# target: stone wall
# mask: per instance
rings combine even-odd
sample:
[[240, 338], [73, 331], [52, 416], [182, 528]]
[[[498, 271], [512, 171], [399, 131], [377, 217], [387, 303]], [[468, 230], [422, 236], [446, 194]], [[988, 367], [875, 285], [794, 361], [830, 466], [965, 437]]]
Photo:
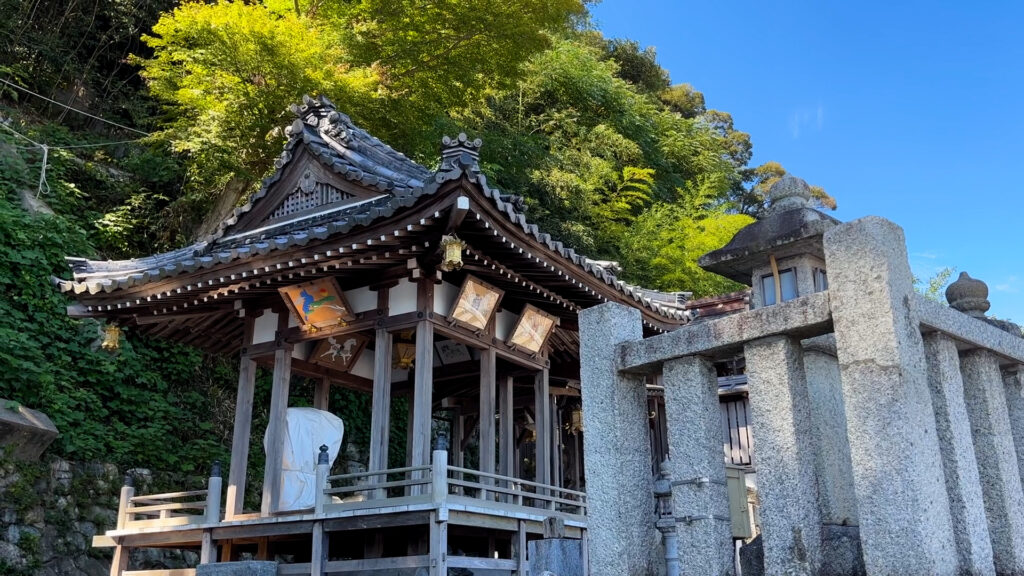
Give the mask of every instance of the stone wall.
[[[0, 574], [8, 576], [105, 576], [109, 574], [111, 553], [109, 549], [92, 548], [92, 538], [115, 525], [119, 493], [124, 477], [115, 466], [107, 464], [80, 464], [57, 459], [44, 462], [0, 461]], [[198, 554], [188, 551], [140, 549], [132, 553], [132, 566], [141, 569], [178, 568], [196, 566]], [[167, 486], [196, 488], [204, 482], [202, 478], [189, 479], [159, 474], [155, 475], [146, 470], [131, 470], [141, 493], [161, 491]]]

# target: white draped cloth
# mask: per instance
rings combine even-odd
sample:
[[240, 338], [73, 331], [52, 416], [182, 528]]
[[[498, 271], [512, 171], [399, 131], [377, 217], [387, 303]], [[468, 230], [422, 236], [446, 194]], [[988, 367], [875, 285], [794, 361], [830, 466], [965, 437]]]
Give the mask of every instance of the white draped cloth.
[[[332, 413], [314, 408], [294, 407], [286, 410], [281, 467], [281, 485], [278, 511], [293, 511], [314, 508], [316, 496], [316, 470], [320, 445], [327, 445], [329, 461], [332, 465], [339, 453], [342, 443], [344, 431], [343, 421]], [[268, 437], [264, 434], [264, 449], [267, 450]]]

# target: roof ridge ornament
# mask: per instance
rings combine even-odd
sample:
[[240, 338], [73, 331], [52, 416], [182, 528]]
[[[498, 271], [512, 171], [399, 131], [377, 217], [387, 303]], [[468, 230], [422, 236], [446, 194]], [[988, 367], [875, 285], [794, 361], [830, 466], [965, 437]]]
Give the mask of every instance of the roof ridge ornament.
[[471, 141], [465, 133], [460, 133], [455, 139], [448, 136], [442, 137], [441, 156], [441, 165], [437, 172], [437, 181], [442, 182], [455, 177], [462, 172], [473, 182], [481, 176], [479, 164], [479, 152], [483, 142], [478, 138]]

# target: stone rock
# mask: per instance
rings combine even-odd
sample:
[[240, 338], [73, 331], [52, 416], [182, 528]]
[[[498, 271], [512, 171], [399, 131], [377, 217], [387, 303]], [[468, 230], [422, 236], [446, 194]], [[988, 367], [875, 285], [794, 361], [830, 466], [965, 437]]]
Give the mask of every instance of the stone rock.
[[20, 531], [17, 525], [11, 524], [13, 525], [9, 525], [5, 533], [4, 538], [6, 541], [12, 544], [17, 544], [20, 539]]
[[988, 287], [984, 282], [970, 277], [967, 272], [961, 272], [958, 279], [947, 287], [945, 294], [946, 299], [951, 307], [973, 317], [983, 318], [985, 313], [990, 307], [990, 303], [987, 298], [989, 293]]
[[222, 563], [202, 564], [196, 567], [196, 576], [276, 576], [278, 563], [271, 561], [251, 561], [226, 562]]
[[58, 435], [58, 431], [50, 419], [43, 413], [5, 399], [0, 399], [0, 447], [11, 447], [11, 457], [20, 460], [37, 460], [41, 454]]
[[26, 560], [23, 556], [22, 552], [16, 545], [6, 542], [0, 541], [0, 566], [7, 566], [16, 569], [22, 568], [27, 564]]
[[79, 563], [79, 569], [87, 576], [109, 576], [110, 568], [109, 562], [105, 563], [95, 558], [86, 555]]
[[61, 459], [55, 459], [51, 464], [51, 469], [50, 473], [51, 481], [54, 487], [66, 491], [70, 489], [72, 479], [72, 475], [70, 463]]
[[821, 574], [832, 576], [866, 576], [866, 569], [864, 563], [858, 527], [823, 524], [821, 533], [822, 537], [821, 547], [822, 557]]
[[540, 574], [546, 571], [562, 576], [583, 576], [582, 551], [581, 541], [577, 539], [559, 538], [553, 538], [532, 541], [528, 543], [528, 555], [531, 574]]
[[759, 535], [742, 546], [739, 551], [741, 569], [743, 576], [764, 576], [764, 554], [762, 537]]

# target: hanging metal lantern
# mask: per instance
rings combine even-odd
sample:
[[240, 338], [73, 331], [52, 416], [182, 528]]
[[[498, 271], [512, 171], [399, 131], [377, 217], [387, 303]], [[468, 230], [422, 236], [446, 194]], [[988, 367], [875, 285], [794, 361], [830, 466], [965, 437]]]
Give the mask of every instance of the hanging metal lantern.
[[440, 242], [440, 246], [443, 250], [444, 255], [440, 267], [441, 271], [448, 272], [461, 269], [463, 265], [462, 252], [466, 247], [466, 243], [454, 235], [444, 235]]
[[569, 433], [576, 434], [583, 431], [583, 415], [582, 408], [578, 407], [571, 412], [571, 420], [569, 424]]
[[103, 351], [110, 352], [115, 352], [120, 349], [121, 329], [117, 324], [107, 324], [103, 331], [103, 338], [100, 346]]
[[401, 342], [395, 343], [394, 351], [393, 368], [408, 370], [414, 367], [416, 352], [415, 344]]

